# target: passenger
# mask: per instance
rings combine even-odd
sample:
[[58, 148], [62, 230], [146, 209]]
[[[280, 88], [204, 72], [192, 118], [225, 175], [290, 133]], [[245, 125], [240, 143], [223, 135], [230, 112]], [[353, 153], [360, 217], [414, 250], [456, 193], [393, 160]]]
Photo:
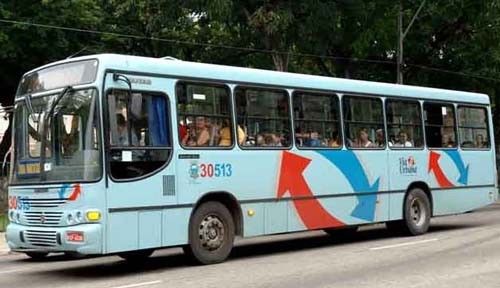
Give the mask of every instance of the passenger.
[[400, 147], [413, 147], [413, 145], [408, 139], [407, 133], [403, 131], [400, 131], [399, 136], [398, 142], [393, 146]]
[[137, 146], [138, 145], [138, 141], [137, 136], [132, 130], [130, 133], [131, 138], [132, 142], [131, 145], [130, 145], [129, 140], [128, 122], [122, 114], [116, 114], [117, 132], [116, 130], [117, 139], [118, 143], [114, 143], [119, 146]]
[[205, 117], [200, 116], [195, 118], [195, 127], [190, 129], [189, 133], [182, 140], [182, 144], [193, 147], [196, 146], [208, 146], [210, 139], [210, 134], [207, 127]]
[[356, 140], [355, 147], [360, 148], [368, 148], [377, 147], [369, 140], [368, 136], [368, 132], [366, 128], [361, 128], [358, 132], [358, 137]]
[[268, 134], [264, 136], [264, 144], [261, 146], [276, 146], [275, 135], [273, 134]]
[[377, 129], [376, 132], [376, 146], [381, 148], [385, 147], [385, 139], [384, 130], [382, 129]]
[[452, 138], [452, 136], [449, 136], [448, 140], [445, 146], [445, 147], [449, 148], [453, 148], [455, 147], [455, 143]]
[[[224, 119], [222, 128], [219, 131], [219, 137], [220, 141], [219, 142], [219, 146], [230, 146], [232, 141], [231, 132], [231, 127], [229, 119]], [[245, 142], [246, 136], [246, 134], [242, 128], [238, 125], [237, 124], [238, 136], [238, 144], [241, 145]]]
[[309, 147], [318, 147], [322, 146], [321, 142], [319, 139], [319, 133], [317, 132], [312, 132], [308, 134], [310, 135], [309, 136], [306, 140], [304, 144]]
[[339, 139], [337, 131], [332, 133], [332, 137], [328, 142], [328, 147], [336, 148], [340, 147]]
[[259, 134], [258, 136], [257, 134], [256, 141], [256, 146], [265, 146], [265, 143], [264, 136]]
[[476, 137], [475, 148], [486, 148], [486, 145], [484, 140], [484, 136], [482, 134], [478, 134]]

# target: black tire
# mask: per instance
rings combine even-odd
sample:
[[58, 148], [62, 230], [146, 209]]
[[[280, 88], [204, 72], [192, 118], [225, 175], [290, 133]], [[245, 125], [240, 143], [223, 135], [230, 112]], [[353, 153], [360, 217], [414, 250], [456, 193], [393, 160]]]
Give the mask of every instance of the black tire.
[[183, 247], [184, 252], [194, 260], [197, 264], [213, 264], [222, 262], [228, 257], [232, 249], [235, 235], [235, 228], [233, 219], [229, 210], [222, 204], [218, 202], [210, 201], [200, 205], [191, 217], [189, 225], [189, 244]]
[[37, 260], [41, 260], [45, 259], [48, 255], [50, 253], [46, 252], [26, 252], [25, 254], [32, 259]]
[[426, 193], [421, 188], [414, 188], [408, 192], [405, 198], [403, 212], [403, 220], [387, 222], [386, 225], [388, 229], [408, 235], [421, 235], [427, 232], [430, 224], [431, 213], [431, 208], [430, 201]]
[[343, 240], [352, 239], [356, 234], [358, 230], [358, 226], [348, 226], [350, 227], [340, 228], [336, 228], [324, 229], [323, 231], [329, 235], [331, 237], [336, 240]]
[[146, 260], [153, 254], [154, 250], [155, 249], [145, 249], [141, 250], [134, 251], [119, 253], [118, 256], [125, 260], [129, 262], [142, 262]]

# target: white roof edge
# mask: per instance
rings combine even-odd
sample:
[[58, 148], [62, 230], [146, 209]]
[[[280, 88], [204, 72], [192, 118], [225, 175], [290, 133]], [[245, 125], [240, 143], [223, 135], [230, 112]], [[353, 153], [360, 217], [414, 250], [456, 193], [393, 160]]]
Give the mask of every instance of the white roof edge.
[[[252, 68], [214, 64], [185, 61], [165, 61], [165, 59], [148, 57], [117, 54], [106, 54], [97, 54], [80, 56], [49, 63], [26, 72], [23, 76], [51, 66], [75, 61], [79, 61], [93, 59], [97, 59], [100, 63], [104, 63], [119, 69], [121, 65], [119, 59], [126, 60], [146, 61], [155, 65], [165, 65], [174, 66], [179, 65], [187, 67], [198, 68], [203, 67], [220, 70], [234, 69], [234, 72], [238, 71], [239, 73], [244, 72], [248, 73], [257, 72], [275, 76], [290, 77], [303, 80], [308, 79], [320, 81], [336, 81], [340, 84], [354, 84], [369, 85], [380, 88], [394, 89], [396, 88], [414, 92], [436, 92], [452, 94], [456, 97], [461, 95], [466, 96], [486, 97], [489, 104], [489, 96], [483, 93], [471, 92], [438, 88], [419, 86], [395, 84], [396, 83], [379, 82], [363, 80], [329, 77], [316, 75], [285, 72]], [[271, 80], [264, 83], [270, 85], [280, 85]], [[105, 61], [110, 58], [115, 58], [110, 61]], [[232, 79], [223, 79], [227, 81]]]

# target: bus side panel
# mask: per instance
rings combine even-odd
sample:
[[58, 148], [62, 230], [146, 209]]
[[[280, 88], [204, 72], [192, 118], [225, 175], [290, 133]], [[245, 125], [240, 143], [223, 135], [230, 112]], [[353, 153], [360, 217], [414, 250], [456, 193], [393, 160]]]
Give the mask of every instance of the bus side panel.
[[[108, 218], [108, 232], [107, 241], [108, 253], [111, 253], [125, 251], [134, 250], [138, 249], [139, 245], [138, 222], [139, 217], [138, 215], [138, 211], [133, 211], [129, 212], [123, 212], [109, 213]], [[129, 227], [125, 230], [124, 227]]]
[[408, 188], [412, 183], [417, 182], [429, 183], [428, 166], [428, 155], [429, 151], [425, 150], [399, 150], [393, 149], [389, 151], [388, 161], [390, 180], [390, 205], [389, 220], [398, 220], [403, 218], [403, 204], [406, 192]]
[[[439, 159], [439, 165], [442, 169], [446, 178], [453, 184], [449, 189], [433, 189], [432, 193], [434, 200], [434, 215], [442, 215], [460, 213], [472, 210], [492, 203], [496, 200], [495, 181], [495, 168], [491, 159], [494, 157], [492, 151], [478, 151], [457, 150], [445, 152], [441, 151], [437, 152], [442, 156]], [[433, 176], [432, 185], [437, 188], [441, 188]]]
[[193, 208], [188, 208], [182, 208], [166, 209], [162, 211], [162, 246], [182, 245], [188, 243], [188, 237], [189, 219]]
[[179, 204], [195, 203], [206, 194], [221, 192], [233, 195], [241, 204], [244, 217], [244, 236], [251, 236], [314, 229], [328, 228], [333, 226], [354, 225], [388, 220], [389, 203], [387, 194], [377, 193], [388, 189], [387, 173], [385, 164], [386, 151], [368, 152], [337, 150], [329, 150], [325, 152], [313, 151], [241, 151], [237, 150], [231, 152], [210, 150], [188, 152], [198, 157], [177, 157], [177, 173], [179, 184]]

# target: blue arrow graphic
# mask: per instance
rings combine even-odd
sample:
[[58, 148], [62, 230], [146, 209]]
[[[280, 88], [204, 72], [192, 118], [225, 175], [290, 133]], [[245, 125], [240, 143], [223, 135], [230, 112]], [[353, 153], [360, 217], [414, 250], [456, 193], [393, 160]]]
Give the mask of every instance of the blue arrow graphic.
[[63, 184], [59, 190], [58, 193], [59, 199], [63, 199], [65, 198], [65, 194], [66, 190], [71, 186], [68, 184]]
[[317, 152], [323, 156], [338, 168], [346, 178], [356, 193], [358, 203], [351, 213], [354, 217], [368, 221], [373, 221], [375, 214], [375, 206], [377, 197], [376, 193], [372, 193], [378, 191], [380, 177], [371, 186], [367, 176], [361, 163], [354, 152], [348, 150], [336, 151], [331, 151], [321, 150]]
[[460, 175], [457, 181], [463, 185], [467, 185], [468, 181], [468, 179], [469, 165], [466, 166], [460, 154], [457, 150], [445, 150], [445, 152], [452, 160], [458, 169], [460, 174]]

